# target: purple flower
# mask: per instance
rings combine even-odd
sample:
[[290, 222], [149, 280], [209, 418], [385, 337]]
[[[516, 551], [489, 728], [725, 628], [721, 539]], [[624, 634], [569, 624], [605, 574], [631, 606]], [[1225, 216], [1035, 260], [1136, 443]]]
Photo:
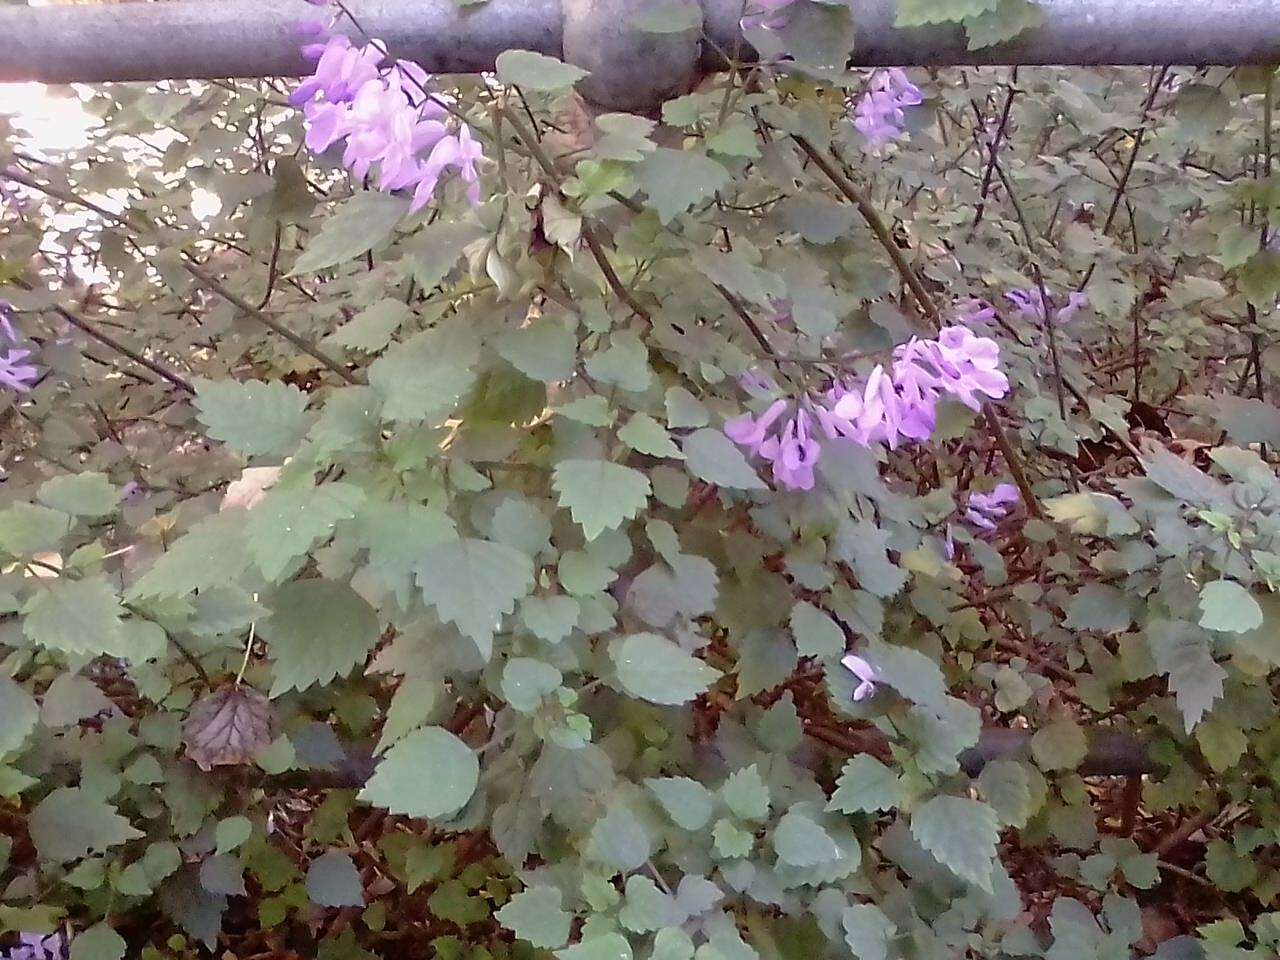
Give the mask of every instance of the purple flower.
[[5, 956], [5, 960], [66, 960], [66, 947], [64, 939], [60, 933], [45, 935], [30, 933], [21, 933], [18, 944], [10, 949]]
[[[1013, 290], [1006, 293], [1006, 298], [1011, 301], [1020, 317], [1029, 322], [1042, 323], [1046, 314], [1043, 295], [1039, 288], [1030, 288], [1025, 290]], [[1087, 294], [1073, 290], [1068, 296], [1066, 305], [1054, 312], [1054, 325], [1060, 325], [1070, 322], [1078, 311], [1089, 304]]]
[[416, 64], [401, 60], [384, 70], [385, 48], [378, 40], [356, 49], [344, 35], [330, 36], [323, 45], [309, 44], [303, 53], [318, 53], [315, 71], [290, 97], [291, 103], [302, 108], [306, 122], [305, 144], [314, 152], [323, 152], [338, 142], [345, 141], [341, 163], [356, 177], [364, 180], [377, 167], [377, 187], [384, 191], [413, 190], [410, 212], [420, 210], [433, 196], [443, 175], [450, 169], [467, 185], [467, 195], [473, 204], [480, 203], [479, 162], [484, 159], [483, 150], [464, 123], [451, 132], [446, 106], [440, 97], [429, 93], [430, 76]]
[[[999, 346], [959, 325], [943, 328], [936, 340], [914, 339], [895, 348], [890, 366], [877, 365], [864, 381], [837, 376], [823, 393], [794, 400], [776, 399], [759, 417], [747, 414], [729, 420], [724, 427], [726, 435], [753, 455], [772, 462], [774, 479], [787, 489], [813, 489], [814, 467], [822, 454], [819, 434], [828, 440], [847, 439], [865, 446], [882, 442], [894, 450], [901, 444], [927, 440], [936, 429], [937, 405], [944, 396], [954, 397], [977, 411], [984, 398], [999, 399], [1009, 391], [1009, 381], [999, 369]], [[744, 374], [743, 388], [757, 395], [775, 389], [770, 382]]]
[[305, 1], [315, 6], [324, 6], [328, 4], [329, 0], [307, 0]]
[[294, 25], [294, 33], [295, 37], [300, 40], [315, 40], [327, 36], [328, 30], [327, 25], [320, 21], [300, 21]]
[[811, 490], [815, 485], [814, 468], [821, 454], [820, 446], [810, 433], [809, 414], [804, 410], [799, 410], [787, 424], [780, 435], [768, 438], [760, 445], [760, 455], [772, 462], [774, 480], [784, 487], [793, 490]]
[[758, 454], [771, 428], [787, 409], [789, 405], [787, 400], [776, 400], [759, 418], [746, 414], [726, 422], [724, 429], [725, 434], [736, 443], [747, 448], [752, 455]]
[[776, 30], [784, 28], [789, 20], [789, 8], [794, 4], [795, 0], [751, 0], [746, 14], [742, 19], [740, 25], [743, 30], [755, 29]]
[[891, 141], [903, 135], [902, 126], [905, 120], [904, 108], [918, 105], [923, 102], [921, 91], [911, 83], [900, 68], [889, 68], [872, 73], [866, 90], [854, 109], [854, 125], [866, 138], [869, 148], [874, 152], [878, 152]]
[[984, 532], [992, 532], [996, 530], [998, 521], [1006, 517], [1012, 508], [1020, 502], [1021, 498], [1017, 487], [1008, 483], [1003, 483], [996, 486], [990, 494], [970, 493], [964, 518], [968, 523]]
[[31, 351], [25, 350], [10, 349], [4, 353], [0, 353], [0, 383], [18, 392], [27, 392], [38, 378], [39, 374], [38, 368], [32, 364], [20, 362], [30, 355]]
[[855, 654], [848, 654], [841, 659], [841, 664], [855, 676], [860, 682], [853, 692], [853, 701], [861, 702], [869, 698], [874, 694], [877, 682], [881, 681], [881, 675], [875, 667], [862, 657]]

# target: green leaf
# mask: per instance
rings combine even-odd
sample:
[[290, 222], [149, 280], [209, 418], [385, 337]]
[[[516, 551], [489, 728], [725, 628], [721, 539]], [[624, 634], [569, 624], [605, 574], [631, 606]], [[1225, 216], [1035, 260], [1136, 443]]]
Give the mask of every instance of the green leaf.
[[643, 509], [651, 492], [650, 481], [641, 471], [605, 460], [565, 460], [557, 463], [553, 476], [553, 484], [559, 495], [560, 506], [571, 510], [574, 520], [581, 525], [586, 539], [593, 540], [607, 529], [614, 529], [635, 516]]
[[409, 203], [408, 199], [377, 191], [361, 191], [340, 204], [336, 211], [325, 219], [318, 234], [312, 238], [306, 249], [297, 259], [288, 276], [297, 276], [316, 272], [353, 259], [377, 247], [387, 240], [408, 211]]
[[564, 381], [572, 378], [578, 345], [575, 334], [560, 323], [544, 318], [518, 330], [504, 334], [494, 343], [497, 353], [519, 371], [532, 379], [548, 383]]
[[695, 950], [691, 937], [681, 927], [669, 927], [657, 932], [654, 938], [652, 951], [649, 960], [694, 960]]
[[144, 835], [137, 830], [105, 800], [81, 788], [61, 787], [54, 790], [31, 811], [28, 820], [28, 831], [42, 860], [66, 863], [94, 853], [99, 853]]
[[570, 634], [577, 624], [581, 614], [581, 605], [574, 597], [557, 595], [541, 597], [528, 597], [520, 602], [520, 615], [526, 626], [535, 636], [550, 643], [559, 643]]
[[35, 727], [40, 715], [39, 707], [33, 697], [24, 689], [8, 677], [0, 673], [0, 756], [18, 749]]
[[685, 439], [683, 447], [688, 471], [698, 478], [718, 486], [746, 490], [768, 490], [767, 485], [763, 482], [736, 445], [721, 431], [703, 427]]
[[811, 867], [836, 859], [840, 856], [840, 849], [824, 828], [804, 814], [791, 810], [782, 816], [774, 830], [773, 845], [780, 861], [796, 867]]
[[475, 383], [476, 375], [473, 369], [479, 358], [479, 340], [473, 329], [460, 324], [445, 324], [418, 334], [411, 339], [393, 346], [369, 367], [369, 384], [383, 400], [383, 417], [393, 422], [414, 423], [441, 421], [454, 411], [459, 401]]
[[494, 634], [502, 617], [513, 612], [517, 600], [527, 595], [533, 583], [533, 563], [527, 555], [509, 546], [479, 539], [466, 539], [431, 545], [423, 552], [417, 566], [417, 581], [426, 602], [434, 606], [441, 619], [455, 623], [461, 632], [474, 640], [487, 660]]
[[1082, 587], [1070, 601], [1067, 608], [1068, 617], [1064, 625], [1074, 630], [1094, 630], [1106, 633], [1118, 633], [1128, 629], [1132, 622], [1131, 608], [1128, 597], [1115, 588], [1104, 584], [1090, 583]]
[[1014, 39], [1024, 32], [1041, 26], [1044, 20], [1044, 12], [1030, 0], [999, 0], [999, 6], [974, 16], [967, 16], [962, 20], [967, 36], [969, 50], [978, 50]]
[[1030, 746], [1037, 764], [1046, 771], [1075, 769], [1084, 759], [1088, 751], [1088, 743], [1083, 729], [1071, 719], [1061, 719], [1040, 729], [1032, 736]]
[[648, 362], [649, 356], [647, 347], [632, 331], [621, 331], [612, 335], [608, 348], [589, 357], [585, 365], [588, 375], [600, 382], [615, 385], [625, 391], [641, 392], [647, 389], [652, 381], [652, 373]]
[[615, 666], [618, 681], [628, 694], [657, 704], [676, 705], [688, 702], [707, 689], [720, 675], [719, 671], [691, 655], [670, 640], [652, 633], [638, 633], [613, 641], [609, 652]]
[[587, 75], [587, 71], [549, 56], [523, 49], [511, 49], [499, 54], [496, 63], [496, 71], [499, 81], [504, 84], [520, 86], [528, 90], [544, 92], [557, 92], [568, 88]]
[[57, 477], [47, 481], [39, 488], [38, 499], [48, 507], [73, 515], [95, 518], [115, 513], [119, 503], [119, 493], [104, 473], [87, 472], [79, 474]]
[[440, 697], [442, 684], [438, 679], [408, 677], [399, 685], [388, 709], [374, 755], [379, 755], [410, 731], [424, 725], [432, 715]]
[[562, 675], [559, 669], [542, 661], [525, 657], [514, 657], [504, 666], [500, 687], [503, 696], [511, 707], [523, 713], [530, 713], [537, 709], [544, 697], [558, 689], [562, 681]]
[[696, 831], [703, 829], [709, 821], [714, 807], [714, 795], [700, 782], [684, 777], [652, 778], [645, 780], [645, 784], [655, 796], [673, 822], [685, 830]]
[[827, 808], [849, 814], [862, 812], [871, 813], [892, 810], [903, 802], [904, 795], [903, 788], [899, 777], [881, 762], [868, 754], [859, 754], [846, 762]]
[[562, 892], [554, 886], [532, 886], [514, 895], [503, 908], [496, 912], [495, 917], [502, 925], [513, 931], [518, 938], [526, 941], [536, 948], [557, 949], [567, 943], [571, 930], [573, 916], [562, 908]]
[[1190, 733], [1214, 702], [1222, 696], [1226, 671], [1213, 660], [1211, 638], [1201, 627], [1185, 621], [1155, 620], [1148, 624], [1146, 634], [1147, 642], [1158, 671], [1168, 676], [1170, 691], [1174, 693], [1184, 720], [1186, 733]]
[[380, 761], [374, 773], [360, 794], [360, 799], [396, 814], [425, 819], [443, 819], [458, 813], [471, 798], [478, 783], [479, 765], [475, 752], [456, 736], [441, 727], [427, 727], [410, 733], [392, 747]]
[[124, 610], [114, 590], [105, 578], [99, 577], [77, 581], [64, 579], [53, 580], [27, 602], [22, 611], [24, 615], [23, 631], [31, 641], [48, 649], [70, 654], [91, 654], [112, 653], [123, 655], [122, 647], [125, 637], [121, 622]]
[[38, 505], [18, 502], [0, 511], [0, 549], [13, 556], [29, 556], [34, 554], [58, 549], [62, 540], [70, 530], [73, 518], [62, 512]]
[[339, 521], [352, 519], [365, 497], [363, 490], [351, 484], [340, 482], [328, 482], [316, 487], [278, 487], [270, 491], [250, 513], [247, 538], [248, 552], [267, 581], [277, 581], [290, 571], [296, 559], [309, 552], [318, 541], [329, 539]]
[[794, 606], [791, 613], [790, 625], [798, 653], [802, 656], [812, 656], [820, 658], [837, 658], [845, 651], [845, 633], [830, 616], [810, 603], [801, 601]]
[[197, 590], [203, 590], [233, 581], [248, 568], [250, 562], [245, 539], [244, 510], [233, 510], [208, 516], [170, 545], [167, 551], [159, 556], [148, 571], [129, 590], [127, 597], [132, 601], [147, 598], [180, 597]]
[[874, 904], [861, 903], [845, 907], [841, 914], [841, 925], [845, 935], [845, 941], [857, 960], [888, 960], [890, 944], [897, 932], [897, 926]]
[[[91, 680], [73, 673], [63, 673], [56, 678], [45, 691], [40, 708], [40, 720], [46, 726], [52, 729], [69, 726], [105, 711], [113, 711], [114, 705]], [[5, 751], [0, 741], [0, 754]], [[0, 680], [0, 688], [4, 682]]]
[[100, 923], [76, 935], [70, 946], [70, 960], [122, 960], [127, 950], [126, 942], [116, 931], [104, 923]]
[[1027, 768], [1013, 760], [998, 760], [985, 763], [977, 782], [978, 789], [982, 796], [994, 809], [1002, 824], [1014, 827], [1023, 827], [1033, 812], [1030, 782]]
[[557, 960], [632, 960], [633, 954], [629, 942], [619, 933], [607, 933], [556, 951]]
[[720, 818], [711, 829], [715, 853], [722, 858], [741, 858], [749, 856], [754, 845], [754, 837], [752, 833], [743, 829], [728, 818]]
[[627, 930], [638, 933], [648, 933], [683, 922], [688, 916], [673, 896], [660, 890], [651, 878], [637, 874], [627, 877], [625, 888], [625, 901], [618, 915], [619, 922]]
[[946, 681], [939, 666], [930, 658], [911, 648], [894, 644], [875, 643], [868, 649], [868, 658], [880, 674], [883, 682], [897, 690], [904, 697], [921, 705], [938, 705], [946, 698]]
[[611, 807], [605, 815], [596, 820], [588, 839], [587, 854], [592, 860], [625, 874], [637, 869], [645, 863], [652, 853], [652, 843], [644, 824], [625, 806], [618, 804]]
[[975, 17], [997, 8], [1000, 0], [897, 0], [897, 16], [893, 25], [900, 28], [936, 23], [957, 22], [968, 17]]
[[325, 342], [367, 353], [377, 352], [386, 347], [395, 333], [414, 318], [413, 310], [403, 301], [385, 297], [363, 310], [325, 339]]
[[760, 774], [756, 764], [752, 764], [732, 773], [720, 788], [719, 792], [721, 797], [736, 817], [746, 820], [764, 820], [768, 814], [770, 799], [769, 791]]
[[247, 817], [236, 815], [219, 821], [215, 830], [215, 837], [216, 853], [221, 854], [232, 852], [248, 840], [252, 832], [252, 823]]
[[1201, 613], [1199, 624], [1206, 629], [1235, 633], [1246, 633], [1263, 625], [1264, 618], [1262, 609], [1258, 602], [1247, 589], [1235, 581], [1221, 579], [1206, 584], [1201, 590], [1199, 601]]
[[1280, 292], [1280, 252], [1264, 248], [1253, 254], [1239, 270], [1237, 274], [1240, 291], [1251, 302], [1259, 305], [1274, 302]]
[[713, 196], [716, 191], [727, 185], [730, 179], [729, 171], [721, 164], [701, 153], [659, 147], [632, 169], [638, 186], [648, 194], [649, 205], [656, 210], [662, 223], [667, 225], [678, 215], [688, 210], [696, 204]]
[[315, 684], [328, 684], [363, 662], [377, 642], [381, 632], [376, 611], [347, 584], [323, 579], [308, 579], [291, 582], [278, 589], [266, 602], [272, 614], [258, 626], [260, 633], [268, 641], [273, 661], [272, 698], [293, 690], [304, 690]]
[[307, 870], [305, 881], [306, 892], [312, 903], [322, 907], [364, 906], [365, 902], [364, 890], [360, 875], [350, 855], [341, 851], [331, 850], [312, 861]]
[[998, 821], [994, 810], [987, 804], [966, 798], [940, 795], [931, 799], [914, 811], [911, 818], [911, 831], [916, 840], [942, 864], [959, 877], [991, 894], [998, 836]]
[[684, 459], [684, 454], [675, 444], [667, 430], [653, 418], [645, 414], [636, 414], [629, 422], [618, 431], [618, 438], [632, 449], [640, 453], [659, 458]]
[[195, 403], [201, 421], [210, 437], [224, 442], [246, 456], [290, 454], [301, 441], [307, 430], [307, 395], [294, 386], [277, 380], [272, 382], [198, 379]]

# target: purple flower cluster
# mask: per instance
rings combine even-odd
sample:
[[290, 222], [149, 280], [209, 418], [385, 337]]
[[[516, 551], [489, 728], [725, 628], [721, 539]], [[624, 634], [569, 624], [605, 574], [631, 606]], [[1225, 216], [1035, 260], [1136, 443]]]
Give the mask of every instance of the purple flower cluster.
[[870, 149], [876, 153], [891, 141], [902, 136], [905, 117], [904, 108], [918, 105], [924, 101], [920, 89], [909, 81], [904, 71], [899, 68], [887, 68], [873, 73], [866, 90], [854, 109], [854, 125], [864, 136]]
[[795, 0], [751, 0], [746, 15], [742, 18], [741, 25], [742, 29], [757, 29], [776, 30], [784, 28], [788, 21], [789, 8], [794, 4]]
[[[1038, 324], [1042, 323], [1046, 315], [1044, 297], [1040, 288], [1031, 288], [1024, 290], [1014, 290], [1007, 293], [1006, 297], [1013, 305], [1021, 319]], [[1069, 323], [1078, 311], [1088, 305], [1088, 295], [1082, 292], [1074, 291], [1068, 295], [1066, 304], [1053, 313], [1055, 326]]]
[[30, 349], [17, 349], [22, 341], [14, 326], [14, 317], [12, 307], [7, 301], [0, 301], [0, 383], [17, 392], [27, 392], [38, 378], [39, 372], [35, 365], [23, 362], [31, 355]]
[[1003, 483], [996, 486], [990, 494], [974, 493], [970, 494], [964, 516], [966, 522], [984, 532], [995, 532], [997, 523], [1008, 515], [1012, 508], [1020, 502], [1021, 498], [1017, 487], [1008, 483]]
[[65, 940], [62, 935], [57, 933], [46, 935], [31, 933], [21, 933], [17, 944], [3, 954], [3, 960], [65, 960], [67, 953]]
[[896, 348], [889, 368], [877, 365], [863, 382], [837, 378], [821, 396], [805, 396], [799, 402], [778, 398], [758, 417], [746, 413], [725, 423], [724, 430], [731, 440], [771, 463], [774, 480], [785, 489], [808, 490], [814, 487], [814, 469], [821, 455], [820, 435], [830, 440], [845, 438], [865, 446], [882, 442], [894, 450], [903, 442], [918, 442], [930, 437], [936, 426], [936, 405], [945, 396], [954, 397], [977, 411], [984, 398], [999, 399], [1009, 391], [1008, 379], [999, 369], [999, 347], [993, 340], [976, 336], [962, 325], [944, 328], [936, 339], [914, 339]]
[[481, 201], [477, 164], [485, 155], [466, 124], [450, 125], [447, 99], [429, 90], [430, 77], [416, 64], [401, 59], [386, 67], [386, 47], [378, 40], [356, 47], [342, 34], [329, 35], [325, 24], [310, 22], [299, 25], [303, 55], [316, 60], [315, 70], [290, 97], [291, 104], [302, 108], [306, 122], [306, 145], [317, 154], [344, 140], [343, 165], [362, 180], [377, 166], [377, 188], [388, 191], [412, 190], [411, 212], [419, 209], [431, 200], [443, 175], [450, 169], [465, 183], [472, 204]]

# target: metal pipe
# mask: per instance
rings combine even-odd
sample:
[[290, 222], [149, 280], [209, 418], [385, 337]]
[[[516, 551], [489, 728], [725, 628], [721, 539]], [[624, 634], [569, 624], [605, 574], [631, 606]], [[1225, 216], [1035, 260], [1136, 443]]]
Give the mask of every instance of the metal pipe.
[[[57, 83], [197, 78], [303, 75], [308, 65], [297, 55], [293, 27], [297, 21], [316, 18], [317, 9], [302, 0], [174, 0], [170, 2], [28, 7], [0, 5], [0, 82], [38, 80]], [[1046, 22], [1013, 42], [970, 52], [958, 27], [893, 28], [896, 0], [857, 0], [858, 32], [850, 62], [859, 65], [1046, 64], [1080, 65], [1173, 63], [1186, 65], [1280, 63], [1280, 0], [1039, 0]], [[564, 51], [561, 0], [492, 0], [462, 7], [453, 0], [348, 0], [349, 6], [369, 31], [387, 42], [393, 54], [417, 60], [429, 70], [444, 73], [474, 73], [491, 68], [498, 53], [512, 47], [558, 56]], [[734, 49], [742, 42], [736, 19], [743, 0], [703, 0], [704, 29], [720, 48]], [[654, 64], [652, 70], [677, 72], [677, 65]]]

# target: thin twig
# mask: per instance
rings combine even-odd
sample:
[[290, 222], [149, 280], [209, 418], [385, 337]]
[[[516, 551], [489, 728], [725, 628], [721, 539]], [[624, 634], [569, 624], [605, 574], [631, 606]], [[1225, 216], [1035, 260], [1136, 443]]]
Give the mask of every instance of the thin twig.
[[[591, 223], [584, 218], [581, 230], [583, 239], [613, 293], [637, 315], [648, 322], [652, 319], [650, 312], [637, 302], [620, 278], [607, 256], [603, 246]], [[506, 105], [499, 105], [498, 110], [503, 119], [509, 124], [558, 193], [562, 195], [562, 179], [551, 160], [542, 148], [540, 140], [524, 124], [520, 117]]]
[[315, 359], [348, 383], [353, 385], [360, 384], [360, 380], [311, 341], [286, 327], [227, 288], [220, 282], [188, 259], [184, 259], [183, 266], [199, 283], [214, 292], [249, 316]]
[[63, 307], [55, 305], [51, 309], [67, 322], [92, 338], [149, 370], [178, 388], [192, 394], [196, 392], [194, 386], [182, 376], [132, 349], [98, 329], [87, 321]]
[[[857, 187], [837, 170], [831, 162], [803, 137], [793, 134], [794, 140], [843, 196], [856, 205], [859, 211], [886, 250], [907, 287], [912, 293], [920, 309], [932, 322], [936, 328], [942, 326], [942, 317], [936, 304], [909, 263], [876, 210]], [[1043, 512], [1025, 473], [1020, 457], [1007, 436], [992, 405], [985, 401], [982, 405], [982, 413], [1006, 461], [1030, 513], [1037, 518], [1043, 517]]]
[[[986, 202], [997, 162], [998, 152], [1009, 122], [1012, 107], [1017, 91], [1017, 67], [1014, 67], [1012, 72], [1006, 97], [997, 128], [991, 140], [988, 161], [985, 169], [981, 186], [979, 200], [976, 206], [974, 219], [966, 235], [966, 241], [972, 238], [985, 213]], [[981, 115], [976, 103], [971, 101], [980, 121]]]

